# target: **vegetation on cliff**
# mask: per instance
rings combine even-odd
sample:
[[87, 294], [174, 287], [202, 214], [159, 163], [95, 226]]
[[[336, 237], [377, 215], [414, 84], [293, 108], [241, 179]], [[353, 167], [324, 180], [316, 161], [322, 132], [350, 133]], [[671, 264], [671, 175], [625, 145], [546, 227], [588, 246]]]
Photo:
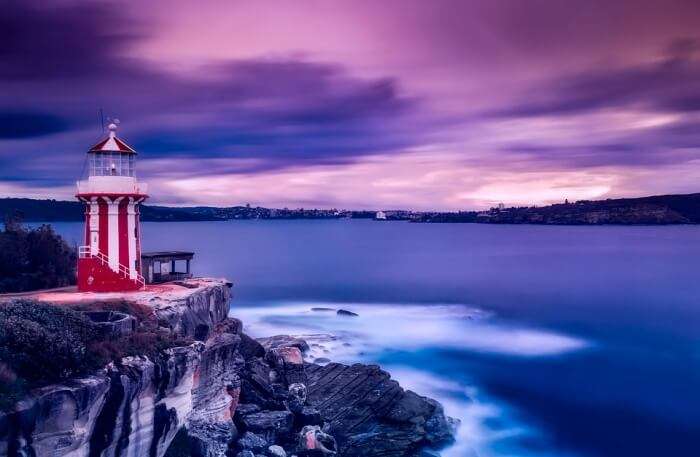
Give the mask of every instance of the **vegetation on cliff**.
[[28, 228], [22, 225], [17, 218], [10, 217], [5, 220], [4, 230], [0, 231], [0, 293], [25, 291], [65, 286], [75, 284], [76, 278], [76, 266], [77, 258], [75, 248], [69, 246], [61, 236], [56, 233], [50, 225], [42, 225], [36, 228]]
[[[163, 349], [191, 344], [191, 340], [177, 336], [166, 330], [158, 329], [150, 320], [142, 307], [123, 301], [100, 303], [98, 307], [87, 304], [76, 305], [77, 310], [30, 300], [19, 299], [0, 306], [0, 409], [6, 408], [25, 395], [28, 389], [84, 375], [99, 369], [112, 361], [119, 362], [123, 357], [131, 355], [147, 355], [153, 358], [158, 357]], [[136, 318], [139, 325], [134, 333], [117, 338], [101, 333], [96, 326], [82, 311], [97, 309], [127, 312]]]
[[19, 300], [0, 307], [0, 362], [4, 375], [0, 380], [0, 396], [7, 405], [12, 403], [24, 393], [24, 389], [32, 386], [81, 374], [96, 367], [97, 358], [92, 356], [89, 347], [96, 335], [92, 324], [83, 314], [48, 305], [26, 300]]

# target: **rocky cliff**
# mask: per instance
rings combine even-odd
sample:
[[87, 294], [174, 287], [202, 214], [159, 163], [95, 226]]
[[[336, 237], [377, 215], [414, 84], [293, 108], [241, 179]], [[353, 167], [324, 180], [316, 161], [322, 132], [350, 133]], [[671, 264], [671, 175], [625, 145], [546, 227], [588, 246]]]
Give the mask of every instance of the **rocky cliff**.
[[93, 375], [36, 390], [31, 397], [18, 403], [13, 410], [0, 414], [0, 456], [168, 456], [286, 456], [416, 456], [425, 447], [438, 448], [452, 441], [453, 425], [436, 402], [403, 389], [377, 366], [331, 364], [324, 366], [304, 363], [305, 342], [295, 339], [278, 338], [263, 345], [243, 333], [241, 321], [225, 317], [230, 295], [219, 284], [199, 282], [186, 294], [168, 302], [163, 293], [147, 298], [161, 326], [167, 325], [174, 332], [198, 337], [204, 341], [164, 350], [157, 357], [131, 356], [112, 363]]

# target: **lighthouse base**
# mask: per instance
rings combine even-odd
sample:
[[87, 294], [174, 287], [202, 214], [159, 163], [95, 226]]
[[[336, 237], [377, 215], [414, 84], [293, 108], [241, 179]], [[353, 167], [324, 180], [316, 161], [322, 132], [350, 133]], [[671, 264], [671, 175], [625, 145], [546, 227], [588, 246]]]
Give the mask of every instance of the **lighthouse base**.
[[82, 292], [110, 292], [133, 291], [142, 289], [143, 284], [124, 275], [114, 271], [97, 257], [78, 258], [78, 290]]

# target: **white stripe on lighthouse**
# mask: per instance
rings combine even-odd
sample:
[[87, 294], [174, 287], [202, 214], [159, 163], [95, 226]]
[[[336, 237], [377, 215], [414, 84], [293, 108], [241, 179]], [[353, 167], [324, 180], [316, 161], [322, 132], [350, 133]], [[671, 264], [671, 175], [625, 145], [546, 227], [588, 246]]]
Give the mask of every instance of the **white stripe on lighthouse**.
[[136, 279], [137, 275], [136, 264], [136, 239], [135, 230], [136, 224], [134, 199], [130, 196], [127, 208], [128, 245], [129, 263], [128, 267], [129, 269], [129, 274], [131, 279]]
[[89, 228], [90, 252], [92, 256], [96, 256], [99, 251], [99, 205], [96, 197], [92, 197], [90, 203], [90, 211]]
[[119, 203], [123, 197], [119, 197], [111, 201], [107, 198], [106, 200], [108, 204], [108, 256], [110, 268], [115, 271], [119, 272], [119, 232], [118, 215]]

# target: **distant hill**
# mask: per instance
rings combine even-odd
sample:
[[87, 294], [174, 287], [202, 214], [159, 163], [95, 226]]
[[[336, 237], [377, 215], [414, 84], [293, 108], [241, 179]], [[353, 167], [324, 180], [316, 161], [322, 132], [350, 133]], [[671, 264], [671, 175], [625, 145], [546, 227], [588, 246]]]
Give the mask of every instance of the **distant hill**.
[[700, 223], [700, 193], [681, 195], [665, 195], [636, 198], [612, 199], [592, 201], [588, 200], [537, 207], [494, 208], [488, 211], [455, 213], [426, 213], [415, 221], [419, 222], [467, 222], [501, 224], [539, 224], [562, 225], [604, 225], [608, 224], [631, 225], [694, 224]]
[[[588, 200], [537, 207], [494, 208], [488, 211], [434, 212], [386, 211], [387, 220], [435, 223], [547, 224], [556, 225], [595, 225], [612, 224], [629, 225], [700, 224], [700, 193], [682, 195], [667, 195], [633, 198], [600, 200], [592, 201]], [[276, 209], [246, 206], [220, 207], [201, 206], [197, 207], [173, 207], [141, 205], [141, 217], [142, 221], [217, 221], [241, 219], [312, 219], [373, 218], [375, 211], [357, 211], [310, 209]], [[0, 216], [19, 214], [27, 222], [82, 221], [84, 208], [78, 201], [39, 200], [22, 198], [0, 198]]]

